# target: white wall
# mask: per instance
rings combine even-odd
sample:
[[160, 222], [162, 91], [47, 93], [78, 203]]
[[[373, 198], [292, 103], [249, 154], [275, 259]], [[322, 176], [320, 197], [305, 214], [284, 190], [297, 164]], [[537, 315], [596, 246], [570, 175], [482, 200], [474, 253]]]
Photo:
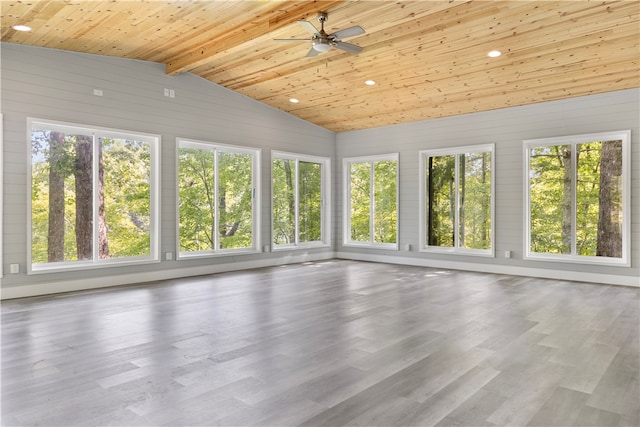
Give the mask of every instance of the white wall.
[[[398, 263], [457, 268], [474, 270], [640, 286], [640, 90], [634, 89], [519, 107], [514, 107], [491, 111], [338, 134], [336, 146], [338, 162], [336, 182], [338, 195], [342, 190], [342, 165], [340, 160], [344, 157], [400, 152], [400, 198], [399, 231], [400, 248], [407, 244], [412, 244], [412, 251], [383, 251], [342, 246], [342, 219], [339, 220], [337, 232], [337, 252], [339, 257], [374, 261], [385, 260]], [[632, 129], [632, 170], [631, 267], [609, 267], [523, 260], [524, 243], [523, 178], [523, 140], [557, 136], [591, 133]], [[418, 184], [419, 150], [495, 143], [496, 215], [496, 258], [483, 258], [418, 252]], [[336, 198], [338, 211], [342, 211], [342, 198]], [[512, 259], [505, 259], [503, 253], [512, 250]]]
[[[160, 64], [2, 43], [0, 47], [1, 112], [4, 116], [4, 165], [3, 260], [2, 297], [7, 298], [129, 283], [332, 257], [336, 254], [345, 258], [445, 267], [640, 286], [640, 106], [638, 89], [380, 128], [336, 134], [189, 74], [168, 77]], [[262, 148], [262, 244], [270, 243], [270, 149], [332, 157], [335, 219], [333, 248], [163, 262], [146, 266], [116, 267], [78, 272], [26, 275], [27, 249], [27, 167], [29, 147], [25, 118], [33, 117], [159, 134], [162, 138], [161, 223], [161, 252], [175, 252], [175, 136]], [[601, 267], [523, 261], [522, 139], [632, 129], [632, 268]], [[496, 259], [418, 253], [418, 237], [418, 151], [425, 149], [491, 143], [496, 143]], [[341, 158], [393, 152], [400, 152], [400, 247], [411, 243], [412, 251], [389, 251], [342, 247], [341, 239], [342, 185]], [[21, 274], [9, 274], [9, 264], [20, 264]], [[164, 88], [175, 89], [176, 99], [163, 97]], [[513, 250], [513, 258], [505, 259], [502, 255], [505, 250]], [[103, 90], [104, 97], [93, 96], [94, 88]]]
[[[262, 149], [262, 245], [270, 243], [270, 150], [277, 150], [331, 157], [334, 164], [336, 134], [190, 74], [167, 76], [161, 64], [2, 43], [0, 47], [1, 63], [1, 111], [4, 115], [4, 232], [2, 294], [4, 298], [152, 280], [313, 259], [333, 258], [333, 248], [219, 257], [195, 260], [163, 261], [159, 264], [129, 267], [113, 267], [89, 271], [26, 275], [27, 251], [27, 168], [28, 156], [27, 117], [32, 117], [150, 133], [161, 134], [161, 252], [176, 252], [175, 136], [258, 148]], [[9, 264], [20, 264], [21, 274], [9, 274]], [[164, 87], [176, 90], [174, 99], [164, 97]], [[103, 90], [102, 98], [92, 95], [95, 88]]]

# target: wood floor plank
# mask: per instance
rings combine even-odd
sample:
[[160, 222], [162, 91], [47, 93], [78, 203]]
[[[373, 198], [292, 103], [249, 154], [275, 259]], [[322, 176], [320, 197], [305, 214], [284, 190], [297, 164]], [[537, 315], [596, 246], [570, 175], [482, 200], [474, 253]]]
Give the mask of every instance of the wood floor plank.
[[550, 397], [528, 423], [531, 426], [553, 426], [562, 427], [573, 424], [580, 414], [583, 407], [589, 396], [588, 394], [562, 387], [557, 387]]
[[636, 355], [619, 353], [612, 361], [595, 389], [588, 400], [587, 404], [594, 407], [640, 420], [640, 372], [640, 358]]
[[1, 302], [1, 422], [3, 426], [189, 426], [196, 425], [273, 426], [324, 425], [383, 426], [509, 426], [513, 425], [640, 426], [640, 289], [535, 278], [339, 260], [328, 260], [57, 295]]
[[485, 420], [502, 405], [507, 398], [499, 393], [490, 392], [483, 388], [479, 390], [435, 425], [439, 427], [466, 427], [470, 426], [485, 427], [490, 427], [495, 426], [495, 424]]
[[614, 358], [619, 351], [619, 347], [600, 344], [587, 344], [571, 351], [572, 355], [565, 352], [553, 356], [550, 360], [551, 362], [565, 364], [575, 366], [573, 373], [564, 378], [560, 385], [566, 388], [585, 393], [591, 394], [598, 384]]
[[452, 413], [465, 402], [496, 376], [499, 372], [491, 368], [484, 368], [476, 366], [436, 393], [423, 402], [419, 410], [405, 418], [404, 422], [408, 425], [414, 426], [435, 425], [442, 421], [445, 417]]
[[[574, 421], [573, 426], [594, 427], [609, 427], [611, 426], [626, 425], [621, 422], [621, 415], [602, 410], [585, 405], [580, 408], [580, 411]], [[625, 424], [631, 426], [639, 424]]]
[[559, 383], [569, 370], [570, 368], [561, 365], [553, 364], [547, 364], [543, 369], [539, 370], [533, 375], [527, 377], [525, 382], [520, 380], [521, 387], [519, 391], [507, 399], [503, 405], [487, 418], [487, 420], [498, 425], [511, 425], [520, 426], [527, 425], [545, 403], [553, 394]]

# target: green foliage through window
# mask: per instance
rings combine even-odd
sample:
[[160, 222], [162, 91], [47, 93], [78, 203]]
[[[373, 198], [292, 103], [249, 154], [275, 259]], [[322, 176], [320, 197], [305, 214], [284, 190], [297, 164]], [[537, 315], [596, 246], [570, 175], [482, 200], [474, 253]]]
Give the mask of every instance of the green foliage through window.
[[370, 163], [352, 163], [350, 169], [350, 226], [350, 239], [354, 241], [367, 242], [371, 240], [371, 167]]
[[529, 249], [531, 253], [594, 257], [623, 258], [623, 139], [582, 141], [578, 138], [563, 144], [542, 144], [533, 142], [527, 144], [528, 163]]
[[143, 138], [110, 136], [108, 130], [100, 132], [42, 122], [33, 122], [31, 132], [31, 263], [35, 267], [52, 263], [70, 263], [138, 257], [147, 258], [152, 257], [152, 217], [152, 143]]
[[254, 172], [256, 160], [255, 151], [190, 141], [179, 141], [178, 156], [178, 185], [179, 245], [181, 254], [215, 252], [231, 249], [250, 249], [254, 247]]
[[464, 147], [448, 150], [447, 149], [422, 152], [421, 162], [424, 172], [423, 182], [424, 194], [424, 241], [427, 247], [436, 248], [448, 248], [452, 250], [479, 251], [486, 253], [492, 249], [492, 177], [493, 173], [492, 158], [493, 146]]
[[347, 222], [349, 232], [346, 241], [370, 244], [395, 245], [397, 240], [397, 156], [385, 156], [388, 158], [354, 159], [345, 159], [347, 178], [348, 215]]
[[324, 232], [323, 222], [325, 218], [324, 196], [325, 187], [323, 183], [328, 165], [328, 159], [313, 159], [309, 157], [282, 153], [274, 153], [272, 165], [273, 222], [272, 226], [273, 240], [274, 245], [292, 246], [301, 244], [320, 243], [324, 241]]

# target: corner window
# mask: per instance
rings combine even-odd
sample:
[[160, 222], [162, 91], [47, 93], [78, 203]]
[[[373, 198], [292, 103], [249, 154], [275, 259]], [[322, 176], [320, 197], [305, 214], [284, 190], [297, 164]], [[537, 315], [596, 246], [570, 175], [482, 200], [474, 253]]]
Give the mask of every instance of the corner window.
[[258, 213], [258, 198], [257, 183], [259, 159], [259, 150], [182, 139], [178, 139], [178, 215], [179, 257], [211, 255], [242, 252], [254, 252], [259, 250]]
[[526, 256], [531, 259], [629, 265], [629, 210], [630, 172], [629, 168], [630, 148], [630, 130], [604, 133], [532, 140], [524, 141], [526, 173], [525, 180], [526, 208]]
[[329, 245], [330, 205], [329, 201], [330, 171], [330, 162], [328, 158], [277, 152], [272, 152], [272, 234], [274, 249], [282, 249], [323, 245]]
[[421, 187], [420, 194], [421, 203], [420, 224], [421, 249], [427, 251], [457, 253], [489, 256], [493, 256], [493, 155], [494, 145], [460, 147], [452, 149], [430, 150], [420, 152]]
[[119, 264], [158, 261], [158, 136], [30, 119], [30, 199], [29, 244], [30, 272], [76, 269]]
[[398, 154], [388, 154], [386, 155], [344, 159], [345, 193], [344, 244], [349, 245], [365, 246], [392, 249], [397, 249], [398, 185]]

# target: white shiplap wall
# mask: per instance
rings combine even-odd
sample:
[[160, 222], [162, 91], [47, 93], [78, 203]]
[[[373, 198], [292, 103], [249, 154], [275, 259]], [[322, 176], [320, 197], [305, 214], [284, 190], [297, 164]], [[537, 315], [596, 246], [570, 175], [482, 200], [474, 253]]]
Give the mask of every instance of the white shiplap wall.
[[[27, 117], [33, 117], [157, 134], [161, 134], [161, 253], [176, 251], [175, 140], [177, 136], [215, 142], [260, 148], [262, 152], [262, 195], [261, 230], [262, 246], [270, 243], [270, 151], [277, 150], [331, 157], [335, 155], [335, 134], [331, 132], [190, 74], [167, 76], [161, 64], [2, 43], [0, 47], [1, 61], [1, 111], [4, 115], [4, 232], [2, 294], [4, 298], [152, 280], [313, 259], [324, 259], [333, 257], [333, 248], [210, 258], [197, 260], [163, 261], [159, 264], [129, 267], [112, 267], [96, 270], [26, 276], [27, 250], [27, 168], [28, 156]], [[10, 264], [20, 264], [21, 274], [8, 274]], [[164, 88], [175, 89], [175, 99], [164, 97]], [[93, 89], [102, 89], [103, 97], [93, 96]]]
[[[429, 265], [640, 286], [640, 149], [638, 140], [640, 113], [638, 89], [367, 130], [335, 134], [189, 74], [166, 76], [163, 65], [159, 64], [8, 44], [0, 44], [1, 63], [1, 111], [4, 115], [4, 205], [2, 298], [121, 284], [258, 266], [332, 257], [337, 252], [340, 257], [420, 265]], [[331, 157], [333, 171], [334, 234], [335, 248], [162, 262], [155, 265], [26, 276], [27, 180], [28, 145], [26, 122], [27, 116], [159, 134], [162, 136], [161, 225], [161, 252], [175, 252], [175, 136], [262, 148], [262, 245], [270, 242], [270, 150], [276, 150]], [[621, 129], [632, 129], [632, 268], [619, 268], [523, 261], [522, 139], [527, 139]], [[418, 253], [418, 152], [424, 149], [496, 143], [496, 259]], [[411, 243], [412, 251], [390, 251], [343, 247], [341, 242], [342, 188], [342, 158], [394, 152], [400, 152], [400, 248]], [[163, 88], [175, 89], [176, 99], [164, 98]], [[21, 274], [9, 274], [9, 264], [20, 264]], [[92, 95], [95, 88], [105, 91], [103, 98]], [[505, 250], [513, 251], [513, 259], [502, 258]]]
[[[400, 153], [400, 211], [399, 220], [401, 249], [411, 243], [411, 251], [383, 251], [342, 246], [341, 217], [336, 232], [338, 257], [465, 269], [599, 282], [640, 286], [640, 89], [622, 91], [512, 108], [338, 134], [336, 138], [337, 170], [336, 184], [338, 195], [342, 190], [342, 167], [340, 158], [385, 153], [394, 150]], [[631, 267], [608, 267], [579, 264], [565, 264], [523, 260], [524, 241], [523, 180], [523, 140], [528, 139], [631, 129], [632, 135], [632, 170]], [[418, 151], [427, 149], [473, 145], [495, 143], [496, 215], [496, 257], [491, 259], [418, 252], [418, 164]], [[338, 212], [342, 212], [342, 198], [336, 198]], [[512, 251], [512, 259], [506, 259], [503, 255], [506, 250]]]

